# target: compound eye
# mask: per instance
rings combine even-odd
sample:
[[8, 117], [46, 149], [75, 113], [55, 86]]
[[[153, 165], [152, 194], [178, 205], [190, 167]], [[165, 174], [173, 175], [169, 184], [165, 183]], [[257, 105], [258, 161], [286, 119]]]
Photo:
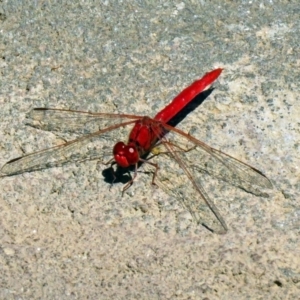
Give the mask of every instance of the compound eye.
[[119, 166], [124, 167], [124, 168], [129, 166], [130, 164], [127, 159], [126, 154], [126, 146], [123, 142], [119, 142], [114, 146], [113, 151], [113, 155], [116, 162]]
[[124, 142], [120, 142], [116, 143], [113, 149], [113, 155], [122, 155], [124, 154], [124, 150], [126, 145], [125, 146]]
[[126, 146], [125, 149], [125, 155], [129, 164], [132, 165], [136, 164], [139, 160], [139, 155], [138, 151], [135, 146], [129, 145], [131, 146]]

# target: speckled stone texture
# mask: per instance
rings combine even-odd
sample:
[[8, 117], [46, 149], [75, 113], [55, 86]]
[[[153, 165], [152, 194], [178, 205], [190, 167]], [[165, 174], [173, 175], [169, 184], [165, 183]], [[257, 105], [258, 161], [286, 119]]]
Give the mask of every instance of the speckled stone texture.
[[300, 26], [298, 1], [63, 1], [33, 0], [29, 1], [3, 0], [0, 4], [0, 127], [0, 164], [29, 152], [60, 144], [71, 136], [38, 130], [25, 125], [25, 115], [32, 107], [51, 107], [103, 112], [118, 112], [153, 116], [187, 85], [213, 68], [223, 67], [224, 71], [210, 96], [177, 126], [201, 140], [263, 171], [273, 181], [274, 189], [268, 192], [269, 198], [259, 197], [218, 181], [212, 181], [214, 188], [210, 193], [230, 230], [224, 235], [213, 234], [191, 220], [189, 214], [176, 199], [151, 185], [151, 175], [140, 172], [134, 184], [122, 195], [121, 191], [127, 181], [117, 182], [111, 189], [103, 174], [106, 167], [94, 160], [0, 179], [0, 299], [289, 299], [300, 299], [300, 155], [299, 46]]

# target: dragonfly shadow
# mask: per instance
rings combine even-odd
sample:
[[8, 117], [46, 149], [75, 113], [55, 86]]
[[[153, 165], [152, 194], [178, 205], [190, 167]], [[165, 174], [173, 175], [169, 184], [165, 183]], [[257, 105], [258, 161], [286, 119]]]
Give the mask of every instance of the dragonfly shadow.
[[176, 115], [168, 122], [168, 125], [175, 127], [190, 113], [193, 111], [204, 102], [209, 95], [213, 92], [214, 88], [207, 89], [209, 90], [204, 91], [198, 95], [189, 103]]
[[132, 179], [131, 172], [134, 171], [134, 166], [132, 167], [124, 168], [117, 166], [116, 170], [111, 166], [102, 171], [102, 175], [104, 179], [105, 182], [111, 184], [120, 183], [125, 184], [129, 182]]

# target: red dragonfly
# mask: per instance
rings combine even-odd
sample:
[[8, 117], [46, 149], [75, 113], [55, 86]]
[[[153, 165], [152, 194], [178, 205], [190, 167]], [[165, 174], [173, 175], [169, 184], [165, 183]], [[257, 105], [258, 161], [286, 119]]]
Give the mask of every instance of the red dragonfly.
[[[134, 175], [124, 188], [123, 192], [132, 184], [141, 166], [153, 174], [152, 183], [159, 186], [171, 195], [177, 198], [188, 209], [195, 220], [210, 230], [219, 234], [227, 232], [227, 225], [203, 186], [208, 174], [259, 196], [266, 196], [259, 188], [271, 188], [272, 184], [266, 176], [258, 170], [245, 163], [209, 146], [186, 133], [168, 124], [186, 105], [218, 78], [223, 69], [219, 68], [208, 73], [185, 89], [167, 106], [153, 118], [124, 114], [96, 113], [61, 109], [35, 108], [28, 114], [32, 126], [45, 130], [75, 132], [83, 132], [88, 134], [60, 145], [26, 155], [7, 162], [1, 169], [2, 176], [14, 175], [60, 165], [66, 162], [97, 158], [107, 162], [113, 152], [113, 158], [108, 161], [122, 168], [134, 166]], [[117, 142], [111, 151], [113, 141], [121, 136], [126, 129], [128, 137], [128, 125], [134, 125], [130, 133], [128, 143]]]

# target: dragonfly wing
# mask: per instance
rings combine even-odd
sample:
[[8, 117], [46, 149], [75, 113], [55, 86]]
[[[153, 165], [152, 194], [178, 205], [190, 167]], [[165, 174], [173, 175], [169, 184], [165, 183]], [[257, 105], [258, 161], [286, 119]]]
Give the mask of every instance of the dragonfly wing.
[[85, 134], [95, 132], [111, 126], [131, 120], [137, 120], [143, 117], [121, 114], [95, 113], [79, 111], [59, 109], [37, 108], [33, 108], [27, 115], [27, 119], [26, 124], [44, 130], [51, 131], [72, 132], [81, 133]]
[[258, 196], [268, 196], [263, 190], [272, 188], [272, 184], [266, 176], [254, 168], [228, 155], [211, 147], [178, 129], [164, 124], [164, 131], [169, 133], [166, 136], [161, 138], [160, 146], [154, 148], [152, 152], [156, 154], [155, 161], [159, 166], [156, 183], [158, 185], [168, 193], [178, 198], [189, 211], [197, 222], [202, 224], [217, 233], [226, 233], [227, 227], [222, 217], [218, 211], [211, 198], [205, 190], [206, 180], [211, 176], [215, 178], [226, 182]]
[[197, 172], [204, 173], [226, 182], [258, 196], [268, 196], [263, 190], [266, 189], [272, 189], [272, 184], [268, 178], [263, 173], [251, 166], [223, 152], [211, 147], [178, 129], [168, 126], [169, 133], [168, 137], [169, 141], [178, 146], [182, 149], [187, 150], [181, 154], [189, 165]]
[[[159, 165], [159, 169], [155, 178], [155, 183], [168, 194], [179, 200], [183, 207], [188, 210], [196, 222], [203, 225], [210, 230], [219, 234], [224, 234], [227, 230], [226, 224], [216, 207], [203, 186], [202, 178], [201, 174], [194, 174], [194, 170], [190, 168], [190, 166], [185, 160], [184, 153], [176, 147], [166, 141], [164, 137], [158, 154], [154, 157], [153, 161]], [[145, 164], [145, 166], [149, 171], [149, 164]]]
[[2, 176], [9, 176], [38, 170], [61, 165], [70, 162], [98, 159], [105, 162], [109, 160], [112, 156], [112, 152], [114, 141], [122, 136], [128, 136], [128, 133], [131, 128], [126, 125], [134, 124], [136, 120], [131, 120], [107, 128], [57, 146], [52, 147], [47, 149], [32, 153], [26, 155], [12, 160], [6, 163], [1, 170]]

